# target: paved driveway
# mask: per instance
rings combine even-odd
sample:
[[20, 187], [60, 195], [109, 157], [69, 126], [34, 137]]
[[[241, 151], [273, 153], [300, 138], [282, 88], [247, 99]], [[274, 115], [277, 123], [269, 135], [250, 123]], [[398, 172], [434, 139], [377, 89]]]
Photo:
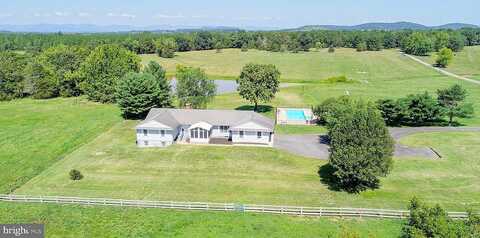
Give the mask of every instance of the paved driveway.
[[[274, 147], [294, 154], [317, 159], [328, 159], [329, 151], [328, 140], [325, 135], [275, 135], [274, 143]], [[454, 131], [466, 132], [471, 131], [476, 132], [480, 132], [480, 127], [463, 127], [459, 128], [451, 127], [417, 127], [413, 128], [389, 128], [390, 133], [396, 142], [394, 155], [398, 158], [407, 157], [417, 157], [433, 159], [438, 159], [439, 157], [437, 153], [432, 150], [432, 148], [420, 147], [411, 147], [398, 143], [399, 140], [404, 137], [412, 134], [426, 132], [456, 132]]]

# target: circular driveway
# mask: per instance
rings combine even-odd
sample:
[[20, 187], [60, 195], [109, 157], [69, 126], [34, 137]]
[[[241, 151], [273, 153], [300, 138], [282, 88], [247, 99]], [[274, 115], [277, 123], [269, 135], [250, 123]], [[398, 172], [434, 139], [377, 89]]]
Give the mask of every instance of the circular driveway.
[[[328, 137], [325, 135], [320, 135], [275, 135], [274, 142], [274, 147], [298, 155], [318, 159], [328, 159], [329, 153]], [[418, 133], [429, 132], [480, 132], [480, 127], [412, 127], [408, 128], [390, 128], [389, 131], [396, 143], [395, 146], [394, 156], [398, 158], [407, 157], [416, 157], [432, 159], [437, 159], [441, 157], [431, 148], [425, 147], [413, 147], [405, 145], [399, 143], [399, 140], [403, 137]]]

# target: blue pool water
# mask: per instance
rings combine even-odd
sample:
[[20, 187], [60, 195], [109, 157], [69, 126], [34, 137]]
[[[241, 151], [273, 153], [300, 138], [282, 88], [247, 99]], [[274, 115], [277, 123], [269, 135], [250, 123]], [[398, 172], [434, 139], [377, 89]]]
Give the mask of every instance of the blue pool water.
[[288, 109], [287, 111], [286, 109], [287, 119], [290, 120], [307, 120], [306, 116], [305, 115], [303, 110], [296, 110]]

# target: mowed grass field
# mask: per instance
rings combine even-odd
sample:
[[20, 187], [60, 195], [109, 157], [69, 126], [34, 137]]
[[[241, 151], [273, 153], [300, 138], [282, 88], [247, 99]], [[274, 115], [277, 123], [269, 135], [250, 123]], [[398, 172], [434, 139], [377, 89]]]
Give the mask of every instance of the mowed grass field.
[[431, 76], [437, 75], [433, 72], [430, 72], [411, 62], [405, 57], [399, 54], [398, 50], [386, 50], [379, 52], [357, 52], [353, 49], [339, 48], [333, 53], [328, 53], [326, 49], [316, 52], [317, 51], [298, 53], [276, 52], [271, 52], [255, 50], [250, 50], [247, 52], [242, 52], [238, 49], [226, 49], [219, 53], [214, 50], [204, 51], [177, 52], [175, 57], [170, 59], [162, 58], [155, 55], [142, 55], [142, 60], [145, 65], [152, 60], [156, 61], [166, 68], [167, 72], [172, 76], [175, 72], [176, 65], [182, 65], [199, 67], [205, 70], [207, 74], [215, 78], [235, 78], [239, 76], [243, 66], [249, 63], [253, 63], [272, 64], [276, 65], [281, 73], [281, 82], [317, 82], [330, 77], [344, 75], [351, 79], [362, 81], [379, 81], [392, 80], [402, 78], [413, 78]]
[[[469, 78], [473, 79], [480, 80], [480, 46], [471, 46], [463, 48], [465, 49], [460, 52], [456, 52], [454, 57], [450, 65], [445, 69], [448, 71]], [[430, 56], [424, 57], [419, 57], [428, 63], [434, 64], [435, 62], [436, 55], [435, 53]]]
[[354, 231], [362, 237], [399, 237], [403, 221], [398, 220], [360, 219], [333, 219], [292, 217], [279, 215], [250, 214], [215, 212], [193, 212], [152, 209], [80, 206], [70, 205], [21, 204], [7, 203], [0, 202], [0, 223], [4, 224], [19, 223], [45, 223], [46, 237], [57, 237], [61, 238], [74, 237], [208, 237], [336, 237], [344, 231]]
[[91, 140], [121, 120], [119, 111], [114, 105], [102, 105], [89, 102], [83, 99], [60, 99], [38, 100], [25, 99], [0, 103], [0, 166], [2, 170], [0, 174], [0, 193], [6, 193], [20, 186], [83, 144]]
[[[217, 78], [227, 78], [238, 77], [242, 67], [249, 62], [275, 64], [282, 73], [281, 81], [303, 83], [302, 85], [286, 88], [282, 88], [273, 101], [267, 105], [275, 107], [312, 107], [331, 97], [336, 97], [344, 95], [371, 100], [403, 97], [409, 94], [420, 93], [427, 91], [434, 95], [437, 89], [449, 87], [456, 83], [461, 85], [468, 90], [469, 95], [467, 101], [474, 104], [477, 113], [473, 118], [459, 120], [465, 125], [480, 125], [480, 86], [445, 76], [400, 54], [397, 50], [385, 50], [377, 52], [357, 52], [353, 49], [338, 49], [333, 53], [328, 53], [325, 49], [319, 52], [295, 53], [277, 53], [254, 50], [243, 52], [237, 49], [228, 49], [219, 54], [214, 51], [199, 51], [178, 53], [174, 59], [166, 59], [151, 55], [143, 55], [143, 61], [155, 60], [161, 63], [173, 75], [177, 64], [200, 67], [206, 70], [207, 74], [213, 75]], [[236, 109], [240, 107], [248, 108], [249, 103], [235, 94], [220, 95], [208, 106], [212, 108]], [[345, 75], [356, 83], [324, 83], [323, 78]], [[268, 111], [264, 113], [273, 118], [273, 111]], [[467, 48], [464, 52], [468, 52], [471, 48]]]
[[[480, 138], [480, 133], [449, 133], [423, 134], [407, 138], [405, 143], [415, 145], [428, 145], [438, 150], [445, 158], [441, 160], [430, 160], [419, 158], [396, 160], [392, 173], [382, 181], [381, 189], [354, 194], [330, 190], [318, 174], [319, 169], [328, 162], [296, 156], [273, 148], [176, 145], [162, 149], [138, 149], [135, 144], [134, 121], [128, 121], [117, 125], [88, 144], [77, 150], [42, 173], [17, 190], [15, 194], [51, 195], [160, 200], [225, 202], [311, 206], [387, 208], [404, 209], [411, 198], [416, 196], [430, 203], [439, 203], [451, 210], [463, 210], [471, 207], [480, 210], [480, 178], [478, 174], [480, 163], [478, 159]], [[69, 180], [68, 172], [72, 169], [79, 169], [86, 177], [80, 181]]]

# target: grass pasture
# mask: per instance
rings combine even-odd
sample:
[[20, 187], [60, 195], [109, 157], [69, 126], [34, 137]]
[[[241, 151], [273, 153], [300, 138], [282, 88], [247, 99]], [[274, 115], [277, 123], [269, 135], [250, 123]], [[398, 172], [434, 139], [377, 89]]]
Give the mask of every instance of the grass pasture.
[[[196, 146], [175, 145], [165, 149], [138, 149], [135, 144], [134, 121], [117, 124], [111, 129], [49, 168], [16, 191], [15, 194], [51, 195], [137, 199], [191, 201], [228, 202], [288, 205], [386, 208], [404, 209], [409, 199], [415, 195], [431, 203], [439, 203], [452, 210], [463, 210], [469, 207], [480, 209], [478, 200], [480, 196], [479, 161], [474, 158], [479, 152], [480, 135], [476, 133], [450, 133], [424, 134], [405, 139], [407, 144], [425, 144], [438, 149], [446, 158], [442, 160], [429, 160], [418, 158], [396, 160], [394, 169], [388, 177], [382, 180], [382, 186], [379, 190], [369, 191], [358, 194], [351, 194], [330, 190], [317, 173], [327, 162], [308, 158], [304, 158], [271, 148], [244, 147]], [[71, 181], [68, 177], [68, 172], [74, 168], [80, 170], [86, 177], [80, 181]], [[326, 173], [321, 172], [323, 179]]]
[[[473, 79], [480, 80], [480, 46], [470, 46], [465, 48], [460, 52], [456, 52], [452, 62], [446, 69], [447, 71], [469, 78]], [[425, 61], [434, 64], [435, 60], [436, 54], [432, 54], [431, 56], [424, 57], [420, 57]]]
[[397, 50], [386, 50], [379, 52], [356, 52], [355, 49], [339, 48], [333, 53], [328, 53], [326, 49], [316, 52], [317, 51], [299, 53], [273, 52], [254, 50], [250, 50], [247, 52], [242, 52], [238, 49], [226, 49], [219, 53], [214, 50], [204, 51], [180, 52], [176, 53], [176, 57], [171, 59], [161, 58], [156, 55], [142, 55], [142, 61], [145, 64], [152, 60], [156, 61], [166, 68], [167, 72], [172, 76], [175, 72], [175, 67], [180, 64], [190, 66], [200, 67], [205, 70], [207, 74], [214, 78], [234, 78], [238, 77], [243, 66], [248, 63], [255, 63], [272, 64], [276, 65], [282, 74], [281, 81], [286, 82], [317, 82], [330, 77], [344, 75], [351, 79], [359, 81], [392, 80], [402, 78], [411, 78], [432, 76], [437, 74], [423, 69], [422, 66], [413, 63], [405, 57], [399, 54]]
[[5, 193], [22, 185], [29, 180], [81, 145], [91, 140], [121, 120], [118, 109], [112, 105], [100, 105], [81, 99], [65, 99], [59, 98], [50, 100], [36, 100], [26, 99], [0, 103], [0, 164], [2, 168], [0, 175], [0, 193]]
[[[174, 73], [176, 64], [200, 67], [206, 70], [206, 73], [217, 78], [233, 78], [238, 76], [243, 65], [250, 62], [275, 64], [282, 73], [281, 81], [288, 82], [305, 83], [301, 85], [287, 88], [282, 88], [273, 101], [266, 106], [276, 107], [311, 107], [330, 97], [336, 97], [345, 95], [372, 100], [401, 97], [414, 93], [421, 93], [425, 91], [435, 94], [437, 89], [448, 87], [456, 83], [460, 84], [468, 90], [469, 96], [467, 100], [473, 104], [477, 112], [476, 116], [470, 119], [459, 120], [466, 125], [480, 125], [480, 86], [445, 76], [400, 54], [397, 50], [385, 50], [377, 52], [357, 52], [353, 49], [338, 49], [333, 53], [329, 53], [325, 50], [318, 52], [313, 51], [305, 53], [277, 53], [254, 50], [243, 52], [237, 49], [228, 49], [220, 53], [209, 51], [179, 52], [174, 59], [166, 59], [153, 55], [142, 55], [143, 61], [156, 60], [165, 67], [170, 74]], [[236, 94], [218, 95], [209, 107], [214, 108], [234, 109], [250, 105]], [[323, 78], [344, 75], [351, 79], [355, 80], [355, 83], [324, 83]], [[473, 48], [466, 47], [465, 54], [470, 54]], [[266, 111], [267, 115], [273, 117], [272, 111]]]
[[358, 219], [339, 219], [309, 218], [255, 214], [212, 212], [199, 212], [173, 211], [154, 209], [77, 206], [73, 205], [0, 203], [0, 223], [46, 223], [46, 237], [146, 237], [296, 237], [335, 237], [340, 233], [346, 230], [353, 230], [363, 237], [368, 237], [373, 234], [377, 237], [399, 237], [402, 221], [398, 220]]

